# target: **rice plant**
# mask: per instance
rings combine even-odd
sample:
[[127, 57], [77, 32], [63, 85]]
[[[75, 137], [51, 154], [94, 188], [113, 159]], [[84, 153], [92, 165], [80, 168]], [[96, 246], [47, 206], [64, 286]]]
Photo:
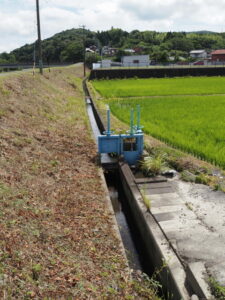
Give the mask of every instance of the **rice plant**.
[[92, 82], [95, 88], [103, 97], [107, 98], [130, 97], [156, 96], [167, 95], [193, 95], [216, 94], [225, 94], [225, 77], [191, 77], [169, 78], [160, 78], [134, 79], [130, 79], [102, 80], [96, 80]]

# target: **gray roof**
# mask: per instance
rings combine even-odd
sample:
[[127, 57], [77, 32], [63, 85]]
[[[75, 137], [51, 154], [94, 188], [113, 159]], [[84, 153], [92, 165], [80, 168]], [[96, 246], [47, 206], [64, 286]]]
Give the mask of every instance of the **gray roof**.
[[205, 50], [194, 50], [190, 51], [191, 55], [193, 53], [197, 53], [195, 54], [206, 52]]

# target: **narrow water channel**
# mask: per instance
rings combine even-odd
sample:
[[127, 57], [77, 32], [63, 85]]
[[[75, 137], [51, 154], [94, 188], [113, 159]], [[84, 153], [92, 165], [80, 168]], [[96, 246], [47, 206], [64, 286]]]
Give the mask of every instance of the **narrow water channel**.
[[123, 243], [125, 248], [128, 261], [130, 268], [136, 270], [140, 270], [150, 276], [152, 275], [154, 270], [149, 261], [145, 252], [145, 247], [132, 219], [132, 215], [130, 210], [127, 204], [126, 197], [123, 191], [120, 181], [119, 175], [117, 171], [112, 171], [104, 174], [105, 176], [108, 187], [109, 193], [118, 225]]
[[[140, 270], [150, 276], [152, 275], [153, 271], [152, 267], [147, 258], [145, 251], [145, 247], [143, 243], [132, 219], [132, 213], [129, 208], [127, 204], [126, 197], [123, 191], [119, 175], [117, 170], [116, 170], [105, 173], [105, 177], [114, 211], [126, 253], [128, 261], [130, 268], [136, 270]], [[87, 110], [89, 117], [94, 136], [97, 142], [100, 131], [96, 122], [93, 112], [91, 104], [89, 98], [86, 101]]]

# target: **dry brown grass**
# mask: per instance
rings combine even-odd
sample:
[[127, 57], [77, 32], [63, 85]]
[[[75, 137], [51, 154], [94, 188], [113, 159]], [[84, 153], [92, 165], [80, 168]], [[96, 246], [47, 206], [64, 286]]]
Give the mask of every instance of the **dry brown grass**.
[[113, 222], [105, 202], [105, 196], [94, 160], [96, 154], [96, 150], [90, 134], [81, 88], [82, 67], [56, 69], [42, 77], [37, 74], [33, 77], [30, 73], [1, 77], [0, 88], [0, 299], [7, 299], [148, 299], [156, 299], [146, 284], [141, 286], [131, 280], [119, 243], [112, 228]]

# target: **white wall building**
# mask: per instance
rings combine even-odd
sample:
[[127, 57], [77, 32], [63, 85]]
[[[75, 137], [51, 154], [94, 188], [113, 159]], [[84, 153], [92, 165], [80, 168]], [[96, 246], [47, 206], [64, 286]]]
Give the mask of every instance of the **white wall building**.
[[121, 62], [123, 67], [145, 67], [149, 66], [150, 62], [150, 60], [149, 55], [134, 55], [130, 56], [126, 56], [122, 57]]
[[100, 69], [101, 67], [101, 63], [93, 63], [92, 65], [92, 69], [95, 70], [96, 69]]
[[111, 60], [102, 60], [102, 64], [101, 67], [104, 68], [110, 68], [111, 66]]
[[200, 59], [206, 59], [207, 57], [207, 52], [204, 50], [193, 50], [190, 52], [190, 56], [193, 58]]

